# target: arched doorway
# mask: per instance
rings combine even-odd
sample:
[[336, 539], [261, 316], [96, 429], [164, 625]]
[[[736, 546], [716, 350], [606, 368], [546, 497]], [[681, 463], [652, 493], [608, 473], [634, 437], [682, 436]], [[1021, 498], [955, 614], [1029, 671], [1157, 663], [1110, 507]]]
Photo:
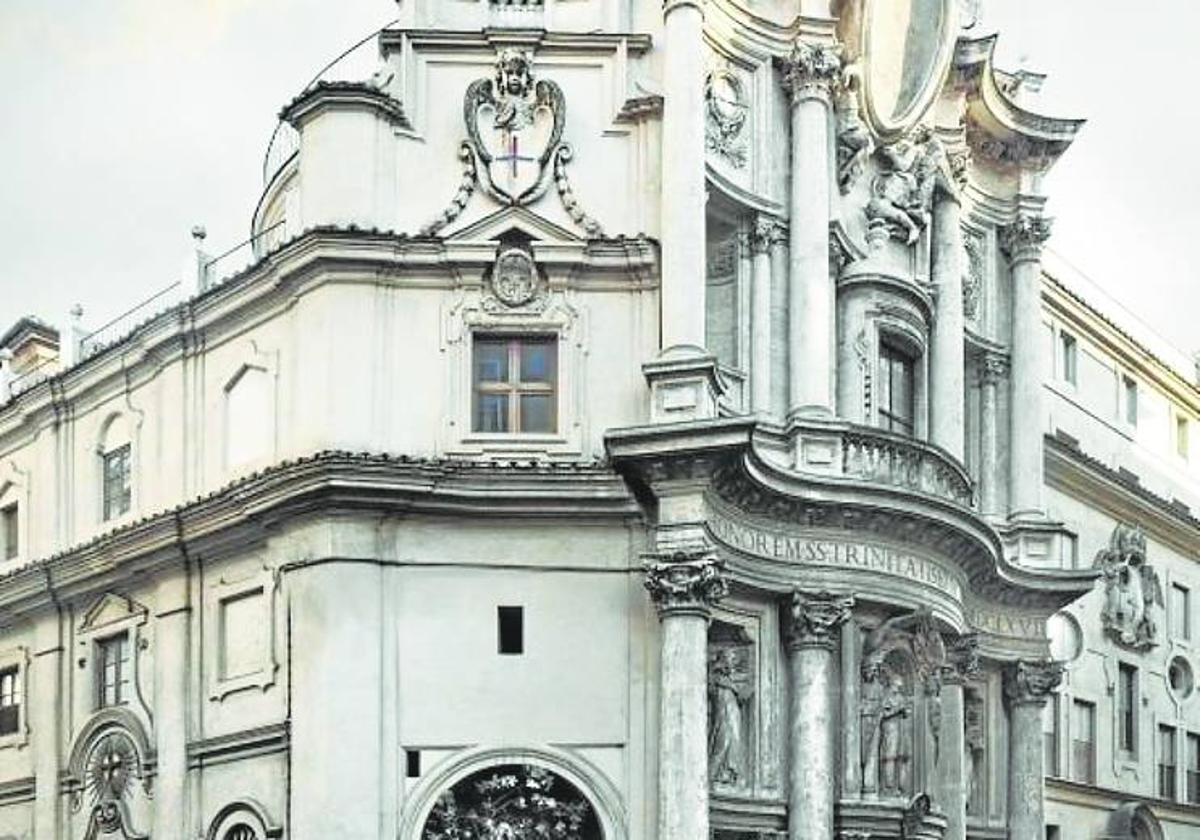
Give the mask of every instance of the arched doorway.
[[539, 840], [604, 840], [599, 821], [590, 801], [570, 782], [546, 768], [530, 764], [501, 764], [484, 768], [463, 778], [439, 795], [421, 830], [420, 840], [522, 840], [528, 838]]

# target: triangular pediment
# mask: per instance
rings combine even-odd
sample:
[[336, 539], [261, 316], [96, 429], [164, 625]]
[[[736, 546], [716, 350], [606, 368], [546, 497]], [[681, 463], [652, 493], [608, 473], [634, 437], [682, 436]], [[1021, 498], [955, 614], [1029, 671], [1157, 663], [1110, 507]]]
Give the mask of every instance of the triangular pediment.
[[85, 631], [92, 630], [127, 621], [132, 618], [140, 618], [145, 616], [148, 612], [146, 607], [127, 597], [119, 594], [109, 592], [99, 597], [84, 614], [80, 630]]
[[534, 213], [524, 206], [506, 206], [447, 236], [447, 241], [496, 241], [509, 235], [516, 231], [534, 241], [582, 243], [582, 239], [570, 231]]

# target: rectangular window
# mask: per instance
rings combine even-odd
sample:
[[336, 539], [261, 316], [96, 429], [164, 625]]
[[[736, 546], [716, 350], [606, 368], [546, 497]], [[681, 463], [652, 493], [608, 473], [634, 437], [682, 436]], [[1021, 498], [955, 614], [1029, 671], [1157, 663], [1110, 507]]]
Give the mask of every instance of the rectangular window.
[[1138, 421], [1138, 386], [1136, 381], [1131, 377], [1122, 375], [1122, 382], [1124, 421], [1131, 426], [1136, 426]]
[[1058, 694], [1053, 694], [1043, 708], [1043, 736], [1044, 758], [1044, 771], [1046, 775], [1056, 777], [1060, 775], [1058, 758], [1059, 698]]
[[0, 509], [0, 544], [2, 544], [2, 557], [6, 560], [14, 559], [18, 556], [20, 548], [19, 542], [18, 505], [14, 503]]
[[1161, 798], [1172, 800], [1176, 799], [1176, 731], [1174, 727], [1159, 725], [1158, 789], [1158, 794]]
[[1072, 772], [1074, 781], [1090, 784], [1095, 784], [1095, 707], [1092, 703], [1076, 700], [1073, 704], [1074, 714], [1072, 740]]
[[523, 608], [519, 606], [498, 606], [497, 611], [498, 643], [498, 653], [506, 655], [516, 655], [523, 654]]
[[528, 336], [510, 337], [478, 336], [473, 343], [473, 431], [491, 433], [554, 433], [557, 427], [557, 339], [549, 336]]
[[131, 503], [130, 460], [130, 445], [126, 444], [103, 454], [103, 515], [105, 522], [118, 517], [129, 511]]
[[1119, 664], [1118, 681], [1116, 702], [1117, 706], [1118, 749], [1127, 753], [1135, 753], [1137, 748], [1135, 719], [1136, 715], [1137, 671], [1135, 667], [1125, 664]]
[[1176, 419], [1175, 440], [1176, 452], [1179, 457], [1185, 460], [1189, 459], [1189, 422], [1187, 417], [1177, 414]]
[[1175, 639], [1190, 640], [1190, 593], [1188, 589], [1178, 584], [1172, 584], [1170, 598], [1170, 618], [1172, 633]]
[[914, 434], [915, 402], [914, 374], [915, 366], [912, 358], [886, 342], [880, 343], [879, 407], [880, 425], [885, 429], [910, 436]]
[[1062, 379], [1073, 385], [1077, 383], [1077, 371], [1078, 367], [1076, 338], [1068, 333], [1060, 332], [1061, 365]]
[[421, 774], [421, 754], [419, 750], [406, 750], [406, 778], [419, 778]]
[[1192, 804], [1200, 804], [1200, 735], [1188, 732], [1187, 739], [1186, 792], [1188, 802]]
[[19, 668], [15, 667], [0, 670], [0, 735], [10, 735], [18, 732], [20, 721], [20, 708], [22, 700], [21, 677]]
[[96, 671], [98, 708], [123, 704], [128, 700], [130, 681], [129, 638], [127, 633], [121, 633], [102, 640], [97, 643]]

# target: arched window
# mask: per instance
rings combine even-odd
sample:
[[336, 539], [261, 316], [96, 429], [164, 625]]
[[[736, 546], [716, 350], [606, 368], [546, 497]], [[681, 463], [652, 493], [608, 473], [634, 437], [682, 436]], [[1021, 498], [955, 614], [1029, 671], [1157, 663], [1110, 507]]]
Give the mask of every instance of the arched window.
[[228, 469], [235, 469], [271, 456], [274, 442], [274, 419], [270, 375], [261, 367], [248, 365], [241, 368], [225, 387], [225, 464]]
[[245, 823], [236, 823], [228, 828], [223, 835], [222, 840], [261, 840], [260, 836], [255, 829]]
[[133, 505], [133, 447], [131, 430], [127, 418], [121, 414], [114, 414], [105, 421], [98, 446], [101, 504], [101, 520], [107, 522], [120, 518], [129, 512]]
[[506, 764], [486, 768], [462, 779], [439, 796], [422, 829], [421, 840], [440, 840], [451, 837], [542, 838], [557, 840], [602, 840], [602, 833], [597, 815], [588, 799], [570, 782], [547, 769], [529, 764]]

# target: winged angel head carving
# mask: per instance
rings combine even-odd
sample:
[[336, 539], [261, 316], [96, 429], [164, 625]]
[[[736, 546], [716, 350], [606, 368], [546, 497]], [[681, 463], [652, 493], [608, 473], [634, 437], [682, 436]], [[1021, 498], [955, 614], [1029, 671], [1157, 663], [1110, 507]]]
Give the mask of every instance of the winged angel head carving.
[[469, 85], [464, 98], [464, 118], [471, 144], [480, 161], [480, 175], [483, 186], [495, 199], [507, 204], [527, 204], [539, 198], [549, 184], [551, 168], [548, 164], [561, 144], [566, 112], [564, 95], [555, 81], [535, 79], [530, 55], [518, 49], [508, 47], [497, 56], [494, 77], [479, 79]]

